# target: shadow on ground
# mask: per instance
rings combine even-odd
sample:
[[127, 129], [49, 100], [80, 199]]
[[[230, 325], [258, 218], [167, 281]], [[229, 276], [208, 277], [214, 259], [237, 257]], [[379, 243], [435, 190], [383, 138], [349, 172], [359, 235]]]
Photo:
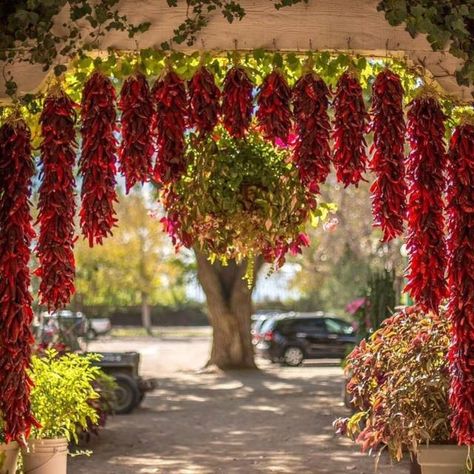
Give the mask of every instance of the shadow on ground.
[[[109, 423], [106, 430], [87, 447], [95, 451], [91, 458], [80, 457], [72, 460], [70, 472], [74, 474], [98, 473], [105, 474], [146, 473], [257, 473], [270, 472], [293, 473], [374, 473], [374, 459], [359, 454], [350, 442], [334, 437], [332, 423], [335, 418], [348, 413], [341, 403], [342, 372], [337, 363], [313, 363], [296, 369], [265, 365], [265, 370], [234, 372], [223, 374], [198, 374], [193, 371], [181, 371], [169, 376], [160, 378], [159, 388], [147, 397], [142, 407], [131, 415], [114, 417]], [[383, 458], [377, 471], [381, 474], [398, 474], [408, 472], [407, 466], [390, 466]]]

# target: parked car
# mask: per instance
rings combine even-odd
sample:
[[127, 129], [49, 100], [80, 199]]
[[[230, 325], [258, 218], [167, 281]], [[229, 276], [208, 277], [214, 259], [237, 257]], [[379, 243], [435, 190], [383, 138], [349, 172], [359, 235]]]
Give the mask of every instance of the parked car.
[[275, 317], [267, 320], [262, 326], [260, 339], [256, 346], [257, 354], [274, 362], [280, 362], [290, 366], [298, 366], [306, 359], [335, 358], [342, 359], [356, 343], [356, 336], [351, 324], [332, 315], [328, 315], [321, 312], [313, 313], [294, 313]]
[[93, 340], [100, 336], [108, 334], [111, 330], [112, 326], [111, 322], [109, 318], [89, 318], [87, 321], [87, 325], [86, 336], [88, 340]]
[[258, 344], [262, 334], [261, 332], [262, 328], [267, 320], [283, 314], [277, 311], [270, 311], [266, 312], [260, 311], [253, 315], [252, 316], [252, 326], [251, 328], [252, 342], [254, 345]]

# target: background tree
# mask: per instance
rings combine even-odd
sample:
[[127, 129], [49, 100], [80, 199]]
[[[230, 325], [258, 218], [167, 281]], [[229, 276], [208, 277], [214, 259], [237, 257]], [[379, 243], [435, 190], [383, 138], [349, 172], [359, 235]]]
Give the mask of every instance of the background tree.
[[402, 243], [400, 239], [385, 243], [381, 243], [381, 231], [372, 227], [371, 205], [369, 195], [369, 182], [360, 183], [358, 188], [351, 187], [345, 188], [334, 182], [334, 176], [330, 175], [328, 182], [322, 189], [323, 199], [337, 204], [337, 214], [322, 226], [311, 230], [312, 245], [304, 252], [303, 258], [297, 260], [300, 270], [294, 275], [293, 286], [300, 300], [295, 304], [302, 310], [324, 310], [344, 314], [347, 303], [366, 294], [368, 282], [372, 273], [386, 269], [396, 273], [396, 288], [400, 291], [405, 262], [400, 252]]
[[111, 307], [141, 305], [142, 311], [142, 325], [151, 333], [150, 305], [156, 304], [175, 305], [185, 299], [185, 290], [186, 278], [189, 269], [183, 258], [175, 254], [167, 236], [163, 233], [161, 224], [158, 219], [153, 217], [150, 203], [152, 198], [147, 198], [145, 192], [132, 192], [129, 196], [121, 197], [116, 207], [119, 224], [114, 230], [114, 235], [104, 241], [103, 245], [89, 248], [87, 242], [81, 239], [76, 244], [75, 253], [77, 264], [76, 293], [75, 302], [84, 305], [107, 305]]

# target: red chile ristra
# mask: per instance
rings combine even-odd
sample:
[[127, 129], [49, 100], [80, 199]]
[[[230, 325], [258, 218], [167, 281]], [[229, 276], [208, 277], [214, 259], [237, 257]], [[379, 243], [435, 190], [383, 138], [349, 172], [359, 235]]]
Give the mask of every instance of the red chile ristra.
[[364, 135], [367, 128], [368, 116], [364, 103], [362, 89], [354, 73], [349, 70], [340, 77], [334, 99], [334, 130], [333, 134], [334, 144], [334, 163], [338, 181], [343, 183], [345, 187], [353, 184], [357, 186], [366, 169], [367, 155]]
[[374, 142], [372, 148], [373, 155], [369, 166], [376, 176], [370, 190], [372, 197], [372, 209], [374, 217], [374, 225], [380, 226], [383, 232], [383, 241], [388, 241], [403, 234], [403, 227], [406, 216], [406, 191], [404, 157], [404, 145], [405, 127], [403, 107], [403, 89], [399, 76], [386, 68], [375, 79], [372, 90], [372, 114], [371, 129], [374, 134]]
[[120, 95], [119, 106], [122, 114], [121, 121], [121, 130], [122, 140], [119, 155], [119, 170], [125, 178], [126, 190], [127, 194], [134, 185], [139, 182], [143, 184], [151, 175], [153, 155], [154, 151], [152, 131], [152, 124], [154, 112], [153, 98], [146, 77], [141, 73], [137, 72], [128, 78], [123, 84]]
[[469, 122], [463, 123], [456, 128], [450, 142], [449, 156], [448, 201], [447, 207], [448, 215], [448, 279], [449, 295], [448, 314], [452, 324], [452, 338], [449, 355], [451, 379], [450, 402], [452, 409], [452, 429], [459, 443], [469, 445], [474, 445], [474, 190], [474, 119]]
[[406, 290], [424, 311], [433, 311], [437, 313], [441, 300], [447, 296], [445, 277], [446, 263], [446, 255], [444, 238], [443, 193], [445, 186], [444, 172], [446, 163], [446, 156], [444, 138], [444, 122], [445, 116], [437, 100], [430, 95], [421, 95], [410, 103], [407, 131], [411, 149], [407, 162], [407, 180], [409, 188], [408, 207], [408, 227], [407, 246], [409, 261]]
[[31, 154], [30, 131], [23, 120], [10, 120], [0, 128], [0, 227], [2, 231], [0, 235], [0, 300], [2, 304], [0, 319], [0, 409], [4, 421], [6, 441], [17, 440], [21, 442], [29, 436], [31, 425], [38, 425], [31, 412], [29, 396], [32, 383], [27, 373], [30, 364], [31, 348], [33, 337], [30, 329], [33, 315], [31, 306], [32, 298], [29, 292], [30, 276], [28, 265], [30, 254], [30, 246], [34, 233], [31, 222], [29, 197], [31, 193], [31, 179], [34, 173], [34, 167]]
[[155, 83], [152, 93], [156, 104], [156, 120], [154, 126], [157, 142], [157, 157], [154, 169], [154, 176], [156, 180], [164, 184], [173, 182], [179, 179], [186, 169], [185, 146], [184, 134], [187, 123], [187, 98], [185, 84], [174, 71], [168, 71], [163, 78]]
[[289, 134], [291, 129], [291, 113], [290, 108], [291, 90], [282, 74], [277, 70], [273, 70], [264, 80], [261, 86], [257, 99], [258, 107], [256, 115], [260, 130], [265, 138], [275, 144], [275, 139], [280, 139], [283, 143], [287, 143]]
[[189, 97], [189, 125], [195, 128], [201, 137], [207, 135], [212, 132], [219, 119], [220, 113], [220, 98], [221, 94], [219, 89], [216, 85], [212, 73], [202, 65], [188, 83]]
[[104, 238], [112, 234], [112, 229], [117, 220], [115, 216], [114, 204], [117, 200], [115, 185], [117, 142], [115, 135], [116, 130], [115, 91], [110, 80], [99, 72], [95, 72], [86, 83], [83, 91], [81, 115], [82, 119], [82, 151], [79, 163], [79, 171], [82, 178], [82, 187], [81, 191], [82, 205], [80, 212], [80, 223], [84, 237], [87, 238], [91, 247], [95, 244], [102, 244]]
[[39, 209], [38, 222], [40, 229], [36, 251], [40, 266], [35, 272], [41, 279], [39, 290], [40, 304], [44, 305], [50, 310], [55, 310], [63, 307], [69, 303], [74, 291], [75, 263], [73, 249], [74, 245], [75, 183], [73, 172], [76, 154], [75, 127], [76, 114], [74, 102], [64, 93], [59, 92], [46, 98], [40, 120], [42, 137], [41, 152], [41, 185], [39, 189]]
[[225, 78], [222, 96], [222, 107], [223, 125], [232, 137], [237, 138], [244, 138], [252, 118], [253, 106], [253, 98], [252, 93], [253, 89], [253, 85], [244, 69], [235, 65], [228, 71]]
[[320, 184], [325, 182], [330, 170], [331, 151], [330, 146], [330, 123], [328, 113], [328, 108], [330, 92], [324, 81], [312, 72], [308, 72], [299, 79], [293, 88], [293, 106], [295, 121], [296, 142], [294, 150], [293, 158], [298, 169], [301, 181], [307, 187], [310, 192], [318, 193]]

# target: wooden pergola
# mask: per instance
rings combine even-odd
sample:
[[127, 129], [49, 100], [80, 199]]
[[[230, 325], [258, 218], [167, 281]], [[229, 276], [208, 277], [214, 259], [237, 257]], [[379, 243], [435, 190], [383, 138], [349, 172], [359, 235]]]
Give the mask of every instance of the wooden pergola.
[[[309, 0], [308, 4], [300, 4], [277, 11], [271, 2], [263, 0], [240, 0], [247, 13], [242, 21], [230, 24], [216, 11], [194, 46], [173, 45], [173, 49], [185, 51], [205, 50], [216, 51], [265, 49], [287, 51], [304, 51], [309, 50], [349, 52], [374, 57], [392, 56], [406, 59], [409, 64], [423, 67], [428, 75], [432, 77], [446, 94], [459, 100], [468, 102], [474, 89], [458, 85], [454, 73], [460, 64], [459, 60], [446, 51], [433, 51], [427, 39], [422, 34], [413, 39], [403, 26], [393, 27], [384, 19], [384, 13], [377, 11], [378, 0]], [[138, 48], [160, 48], [160, 44], [173, 36], [173, 30], [186, 18], [186, 2], [180, 2], [178, 7], [170, 8], [165, 1], [148, 0], [137, 2], [133, 0], [121, 0], [118, 10], [134, 23], [149, 21], [151, 25], [150, 30], [138, 36], [137, 40], [128, 38], [127, 34], [114, 31], [107, 33], [98, 46], [101, 51], [110, 48], [118, 50], [134, 50]], [[6, 71], [10, 71], [18, 84], [18, 94], [33, 93], [41, 89], [48, 75], [39, 64], [18, 63], [6, 66]], [[67, 12], [63, 10], [56, 20], [55, 27], [60, 33], [63, 20], [67, 18]], [[0, 80], [0, 102], [7, 102], [3, 76]]]

